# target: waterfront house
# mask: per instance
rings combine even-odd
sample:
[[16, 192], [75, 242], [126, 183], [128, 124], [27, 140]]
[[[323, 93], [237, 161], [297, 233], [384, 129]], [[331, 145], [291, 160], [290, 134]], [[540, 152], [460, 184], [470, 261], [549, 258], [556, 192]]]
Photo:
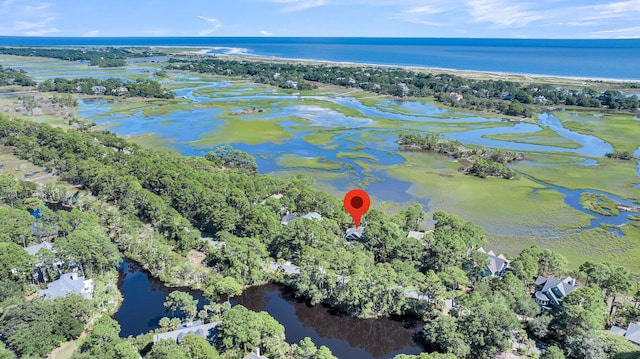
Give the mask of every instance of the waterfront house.
[[118, 96], [123, 96], [128, 92], [128, 88], [124, 87], [125, 86], [120, 86], [120, 87], [112, 89], [111, 92]]
[[576, 289], [577, 289], [576, 280], [570, 277], [566, 277], [561, 279], [542, 277], [544, 276], [539, 276], [535, 282], [535, 296], [536, 302], [540, 305], [542, 309], [549, 309], [560, 304], [563, 298]]
[[487, 252], [481, 247], [477, 251], [486, 255], [489, 261], [489, 263], [485, 269], [482, 273], [482, 276], [485, 277], [495, 276], [502, 277], [509, 266], [510, 261], [506, 259], [503, 254], [497, 255], [492, 251]]
[[463, 98], [463, 96], [462, 95], [455, 92], [452, 92], [448, 95], [457, 101], [461, 101]]
[[610, 331], [616, 334], [623, 336], [635, 344], [640, 345], [640, 325], [635, 323], [630, 323], [627, 329], [615, 326], [611, 327]]
[[214, 332], [219, 322], [204, 324], [200, 321], [196, 321], [194, 322], [189, 322], [182, 324], [178, 325], [177, 329], [172, 331], [163, 333], [155, 334], [153, 338], [154, 343], [160, 340], [167, 339], [172, 339], [177, 343], [181, 343], [184, 336], [190, 334], [194, 334], [199, 336], [208, 340], [214, 335]]
[[103, 95], [106, 90], [107, 89], [103, 86], [93, 86], [92, 88], [92, 92], [96, 95]]
[[78, 276], [77, 272], [62, 274], [59, 279], [47, 285], [47, 289], [41, 290], [39, 292], [40, 297], [47, 299], [51, 299], [75, 294], [80, 295], [87, 299], [92, 299], [92, 295], [94, 290], [94, 284], [92, 279], [85, 280], [85, 276]]
[[546, 97], [542, 96], [538, 96], [534, 98], [534, 102], [538, 104], [542, 104], [543, 105], [547, 103], [547, 101]]

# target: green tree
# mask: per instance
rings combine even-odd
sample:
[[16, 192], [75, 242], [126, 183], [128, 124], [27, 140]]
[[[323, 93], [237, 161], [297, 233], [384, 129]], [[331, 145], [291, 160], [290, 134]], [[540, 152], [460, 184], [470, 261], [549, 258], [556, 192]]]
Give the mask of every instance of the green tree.
[[0, 269], [0, 280], [4, 280], [8, 279], [20, 282], [26, 282], [28, 278], [30, 278], [32, 266], [32, 257], [20, 246], [14, 243], [8, 242], [0, 242], [0, 263], [2, 263], [2, 269]]
[[551, 346], [541, 354], [540, 359], [565, 359], [565, 356], [561, 349], [556, 346]]
[[257, 347], [260, 347], [267, 357], [280, 355], [284, 341], [284, 327], [265, 312], [256, 313], [240, 305], [238, 305], [225, 312], [222, 316], [222, 321], [217, 327], [220, 332], [220, 349], [224, 352], [239, 349], [242, 355], [252, 351]]
[[177, 290], [170, 293], [166, 298], [164, 303], [164, 307], [172, 312], [172, 316], [176, 310], [182, 311], [188, 320], [193, 320], [197, 314], [197, 310], [198, 300], [193, 298], [190, 294], [182, 291]]
[[99, 226], [92, 226], [83, 223], [67, 236], [60, 238], [54, 242], [54, 246], [57, 250], [59, 255], [67, 261], [80, 261], [82, 265], [83, 270], [88, 269], [89, 273], [96, 271], [102, 272], [115, 267], [121, 260], [121, 256], [116, 246], [104, 232], [103, 228]]
[[434, 346], [437, 350], [441, 352], [454, 354], [457, 358], [463, 358], [469, 355], [471, 350], [463, 332], [459, 329], [456, 317], [441, 316], [433, 322], [426, 324], [423, 330], [423, 334], [426, 341]]
[[146, 358], [153, 359], [189, 359], [191, 358], [188, 352], [188, 349], [179, 345], [172, 339], [164, 339], [153, 343], [153, 347], [147, 355]]
[[557, 330], [560, 336], [571, 335], [585, 335], [593, 331], [604, 329], [606, 305], [602, 292], [599, 288], [593, 285], [578, 288], [565, 297], [561, 304], [560, 313], [556, 318], [553, 325]]
[[35, 222], [35, 219], [26, 210], [1, 206], [0, 207], [0, 216], [3, 220], [0, 223], [0, 242], [12, 242], [24, 247], [35, 238], [30, 227], [31, 224]]
[[206, 359], [218, 359], [219, 355], [216, 349], [205, 338], [192, 334], [190, 334], [183, 337], [181, 344], [181, 346], [185, 347], [188, 351], [188, 353], [191, 358]]
[[318, 348], [314, 344], [309, 337], [306, 337], [297, 344], [294, 344], [291, 349], [292, 355], [292, 359], [336, 359], [336, 357], [332, 355], [331, 351], [325, 346]]
[[240, 284], [232, 277], [226, 277], [223, 278], [216, 283], [214, 287], [214, 291], [218, 296], [225, 295], [227, 296], [227, 302], [230, 302], [230, 298], [234, 296], [240, 295], [242, 292], [242, 288]]

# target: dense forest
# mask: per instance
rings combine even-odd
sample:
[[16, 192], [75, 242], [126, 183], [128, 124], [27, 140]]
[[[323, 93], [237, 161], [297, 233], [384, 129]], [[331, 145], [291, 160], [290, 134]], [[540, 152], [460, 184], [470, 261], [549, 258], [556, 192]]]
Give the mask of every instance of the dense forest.
[[249, 77], [254, 82], [265, 83], [285, 88], [296, 88], [300, 90], [314, 88], [314, 82], [353, 88], [359, 88], [376, 93], [401, 97], [433, 97], [442, 103], [453, 107], [485, 111], [495, 111], [506, 115], [531, 117], [535, 112], [535, 105], [558, 106], [575, 106], [591, 108], [606, 108], [618, 110], [637, 111], [640, 106], [640, 102], [637, 96], [626, 96], [619, 91], [611, 90], [602, 91], [591, 87], [571, 90], [544, 84], [525, 85], [515, 82], [499, 80], [474, 80], [450, 74], [436, 74], [412, 71], [399, 68], [392, 68], [376, 66], [349, 66], [249, 61], [245, 61], [212, 58], [193, 61], [178, 59], [171, 59], [167, 69], [179, 69], [220, 75]]
[[[567, 274], [567, 258], [548, 249], [528, 248], [512, 260], [511, 269], [503, 278], [482, 276], [488, 257], [475, 250], [487, 243], [485, 230], [452, 214], [434, 212], [435, 229], [422, 239], [407, 237], [407, 231], [418, 230], [426, 215], [421, 206], [411, 206], [393, 217], [373, 208], [363, 217], [363, 237], [348, 242], [343, 236], [351, 221], [339, 200], [312, 188], [312, 179], [302, 175], [284, 179], [255, 174], [255, 163], [248, 155], [223, 147], [202, 158], [180, 156], [170, 152], [145, 149], [107, 132], [65, 131], [43, 124], [0, 118], [0, 144], [12, 147], [15, 155], [44, 167], [114, 207], [95, 211], [104, 223], [106, 234], [121, 250], [167, 283], [202, 288], [206, 297], [214, 298], [229, 293], [237, 293], [242, 287], [274, 280], [286, 283], [311, 304], [326, 303], [345, 313], [363, 318], [400, 314], [416, 316], [427, 321], [420, 338], [431, 349], [460, 358], [490, 358], [512, 347], [512, 342], [524, 344], [524, 352], [534, 338], [551, 348], [542, 355], [562, 355], [571, 358], [624, 358], [638, 354], [631, 343], [604, 330], [614, 323], [622, 326], [640, 319], [638, 276], [621, 267], [600, 263], [585, 263], [573, 274], [584, 283], [553, 310], [542, 314], [530, 293], [537, 275], [560, 277]], [[248, 315], [240, 306], [225, 310], [211, 309], [230, 323], [229, 336], [216, 342], [216, 351], [246, 353], [246, 349], [259, 345], [270, 358], [287, 357], [291, 351], [282, 342], [283, 330], [265, 317], [252, 319], [263, 331], [242, 342], [236, 341], [249, 335], [233, 331], [246, 329]], [[189, 346], [165, 343], [150, 346], [148, 337], [136, 338], [132, 344], [148, 357], [163, 357], [155, 352], [191, 352]], [[14, 180], [13, 185], [3, 186], [0, 198], [11, 207], [24, 200], [23, 181]], [[193, 268], [180, 256], [192, 248], [207, 252], [206, 268]], [[99, 272], [103, 266], [100, 252], [78, 253], [85, 269]], [[270, 271], [268, 263], [290, 261], [300, 270], [298, 275]], [[281, 226], [280, 219], [287, 211], [299, 215], [311, 212], [321, 213], [322, 220], [302, 218]], [[193, 317], [192, 301], [174, 297], [167, 307], [183, 305], [185, 317]], [[131, 229], [136, 222], [159, 234], [143, 236]], [[201, 231], [224, 245], [212, 246], [200, 239]], [[17, 237], [15, 246], [23, 245], [34, 239]], [[446, 300], [454, 302], [447, 315], [443, 309]], [[105, 327], [117, 334], [114, 323], [106, 321]], [[89, 346], [78, 354], [92, 357]], [[162, 322], [167, 329], [174, 325], [168, 318]], [[424, 358], [448, 357], [424, 354]], [[308, 349], [315, 354], [327, 351]], [[299, 358], [316, 358], [305, 354]]]
[[468, 149], [462, 145], [459, 141], [452, 141], [444, 139], [440, 134], [432, 133], [428, 133], [423, 135], [415, 133], [403, 133], [398, 141], [399, 144], [403, 150], [418, 150], [429, 151], [449, 156], [462, 162], [461, 171], [467, 174], [483, 178], [490, 177], [497, 177], [507, 179], [512, 179], [516, 178], [516, 173], [505, 165], [517, 160], [523, 159], [523, 154], [508, 150], [481, 148]]
[[25, 71], [21, 69], [7, 68], [0, 65], [0, 86], [9, 86], [13, 85], [20, 86], [35, 86], [36, 82], [30, 77], [29, 77]]
[[69, 48], [51, 48], [17, 47], [0, 47], [0, 54], [22, 56], [44, 57], [53, 58], [70, 61], [90, 61], [90, 66], [109, 67], [117, 67], [126, 66], [126, 58], [137, 58], [159, 56], [167, 55], [165, 53], [147, 48], [141, 48], [133, 49], [117, 47], [102, 47], [77, 49]]
[[174, 98], [174, 92], [163, 89], [158, 81], [148, 79], [132, 81], [126, 81], [116, 78], [99, 79], [95, 78], [75, 78], [73, 79], [59, 78], [45, 80], [38, 85], [38, 90], [42, 92], [49, 92], [70, 93], [94, 95], [107, 95], [127, 97], [149, 97], [170, 99]]

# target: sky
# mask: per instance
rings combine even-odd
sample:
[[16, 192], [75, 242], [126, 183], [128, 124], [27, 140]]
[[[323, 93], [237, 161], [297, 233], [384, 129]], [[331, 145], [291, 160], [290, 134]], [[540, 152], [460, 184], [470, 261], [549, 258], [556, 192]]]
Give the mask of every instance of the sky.
[[640, 0], [541, 0], [529, 1], [507, 0], [186, 0], [169, 1], [165, 0], [0, 0], [0, 36], [207, 36], [212, 37], [245, 36], [392, 37], [478, 37], [501, 38], [640, 38]]

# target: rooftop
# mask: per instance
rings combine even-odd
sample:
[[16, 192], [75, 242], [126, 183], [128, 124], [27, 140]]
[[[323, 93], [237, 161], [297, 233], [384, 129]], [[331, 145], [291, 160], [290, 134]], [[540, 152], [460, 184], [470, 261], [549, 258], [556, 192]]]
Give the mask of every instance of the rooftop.
[[33, 256], [34, 255], [42, 248], [46, 249], [50, 251], [53, 251], [53, 247], [52, 247], [51, 243], [45, 241], [39, 244], [27, 247], [25, 249], [29, 254]]
[[189, 334], [194, 334], [204, 338], [208, 338], [212, 335], [211, 331], [217, 328], [218, 322], [211, 323], [207, 324], [203, 324], [199, 321], [195, 322], [191, 322], [179, 325], [177, 330], [172, 331], [153, 335], [154, 342], [165, 339], [172, 339], [179, 343], [181, 342], [183, 337]]
[[66, 296], [72, 294], [78, 294], [87, 299], [91, 299], [93, 292], [93, 280], [85, 280], [85, 276], [80, 276], [76, 273], [67, 273], [61, 275], [60, 279], [50, 283], [47, 285], [47, 289], [40, 290], [39, 295], [45, 299], [49, 299]]

